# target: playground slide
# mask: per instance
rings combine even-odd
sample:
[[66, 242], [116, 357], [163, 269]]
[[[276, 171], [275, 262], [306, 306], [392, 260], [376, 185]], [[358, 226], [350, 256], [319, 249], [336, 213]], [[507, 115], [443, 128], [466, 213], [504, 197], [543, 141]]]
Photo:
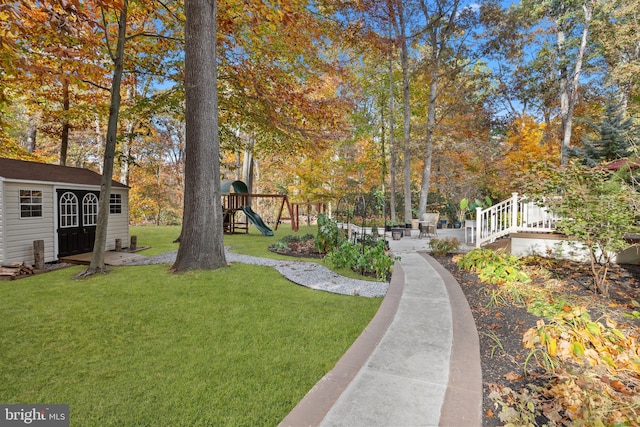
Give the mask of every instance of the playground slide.
[[247, 206], [243, 206], [241, 209], [258, 230], [265, 236], [273, 236], [273, 231], [265, 224], [261, 218], [251, 207]]

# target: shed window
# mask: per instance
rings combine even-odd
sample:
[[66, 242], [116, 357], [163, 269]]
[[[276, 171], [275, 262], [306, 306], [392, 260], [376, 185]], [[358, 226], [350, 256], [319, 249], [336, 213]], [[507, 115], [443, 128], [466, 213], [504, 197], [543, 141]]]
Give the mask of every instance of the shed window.
[[59, 202], [60, 208], [60, 226], [64, 228], [65, 227], [78, 227], [78, 200], [76, 195], [70, 192], [65, 192], [61, 197]]
[[20, 190], [20, 218], [42, 217], [42, 190]]
[[110, 197], [110, 213], [113, 214], [118, 214], [122, 213], [122, 195], [120, 194], [111, 194]]
[[93, 226], [97, 224], [98, 208], [98, 198], [95, 194], [91, 193], [87, 193], [84, 197], [82, 202], [83, 210], [83, 224], [86, 226]]

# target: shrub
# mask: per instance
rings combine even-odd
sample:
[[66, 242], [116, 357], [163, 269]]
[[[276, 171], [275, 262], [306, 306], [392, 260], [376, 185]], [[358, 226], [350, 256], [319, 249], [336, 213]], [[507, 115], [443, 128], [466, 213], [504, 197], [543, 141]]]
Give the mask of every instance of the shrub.
[[287, 235], [282, 237], [282, 238], [278, 241], [283, 243], [298, 242], [310, 240], [314, 238], [314, 235], [307, 233], [309, 234], [299, 235]]
[[499, 284], [517, 282], [527, 283], [531, 281], [530, 277], [521, 268], [521, 262], [517, 257], [507, 254], [503, 251], [496, 251], [489, 249], [476, 249], [465, 254], [458, 259], [458, 266], [465, 269], [476, 273], [481, 281], [486, 283]]
[[457, 251], [459, 247], [460, 243], [456, 238], [449, 238], [441, 239], [433, 238], [429, 241], [429, 245], [434, 255], [439, 256], [443, 256], [449, 253]]
[[332, 263], [335, 268], [349, 268], [357, 263], [357, 260], [360, 254], [359, 251], [359, 246], [357, 246], [348, 240], [343, 240], [339, 246], [336, 246], [329, 251], [325, 257], [326, 260]]
[[529, 176], [523, 182], [528, 196], [541, 205], [547, 207], [560, 217], [557, 226], [558, 231], [573, 238], [588, 249], [595, 288], [607, 297], [609, 292], [606, 276], [615, 254], [630, 245], [625, 239], [626, 234], [640, 231], [637, 214], [640, 203], [640, 194], [618, 177], [603, 168], [587, 168], [574, 163], [560, 169], [549, 167], [533, 171], [535, 177]]
[[386, 244], [385, 239], [380, 239], [374, 246], [363, 246], [344, 239], [340, 245], [334, 248], [326, 255], [325, 260], [331, 262], [335, 268], [350, 268], [363, 274], [370, 274], [382, 281], [386, 280], [396, 259], [387, 254], [385, 250]]
[[319, 214], [317, 220], [318, 230], [315, 241], [315, 249], [322, 253], [327, 253], [340, 244], [340, 233], [336, 221], [325, 214]]

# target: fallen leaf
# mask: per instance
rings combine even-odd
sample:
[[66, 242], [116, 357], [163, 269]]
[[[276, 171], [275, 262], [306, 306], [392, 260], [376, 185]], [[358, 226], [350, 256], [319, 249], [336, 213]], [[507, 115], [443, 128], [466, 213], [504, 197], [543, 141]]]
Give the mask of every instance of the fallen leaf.
[[509, 381], [518, 381], [523, 379], [523, 376], [515, 373], [515, 372], [512, 371], [504, 375], [505, 379]]
[[485, 413], [488, 418], [494, 418], [494, 414], [492, 410], [491, 409], [487, 409]]
[[489, 326], [489, 329], [493, 330], [496, 329], [501, 329], [502, 327], [502, 326], [496, 323], [494, 323]]
[[610, 382], [610, 386], [615, 390], [621, 393], [628, 394], [633, 394], [633, 392], [625, 385], [621, 382], [616, 379]]

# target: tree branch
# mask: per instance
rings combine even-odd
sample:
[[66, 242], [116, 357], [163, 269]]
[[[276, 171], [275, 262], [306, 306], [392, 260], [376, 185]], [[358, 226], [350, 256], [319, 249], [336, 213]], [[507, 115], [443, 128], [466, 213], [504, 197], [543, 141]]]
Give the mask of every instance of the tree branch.
[[142, 37], [156, 38], [174, 41], [180, 42], [180, 43], [184, 44], [184, 39], [179, 38], [175, 37], [171, 37], [153, 33], [145, 32], [141, 32], [139, 33], [133, 34], [125, 38], [128, 41], [135, 38]]

